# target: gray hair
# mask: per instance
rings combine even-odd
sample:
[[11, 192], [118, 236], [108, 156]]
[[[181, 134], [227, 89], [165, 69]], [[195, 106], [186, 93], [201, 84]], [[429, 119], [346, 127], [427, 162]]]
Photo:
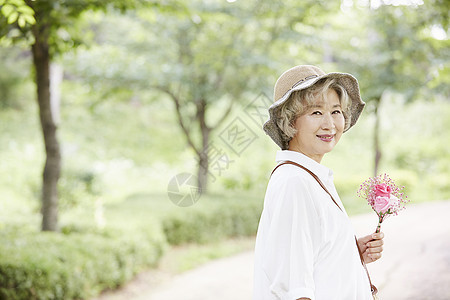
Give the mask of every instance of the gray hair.
[[313, 104], [318, 94], [320, 94], [326, 100], [328, 89], [334, 89], [338, 95], [345, 121], [344, 131], [350, 127], [350, 103], [348, 93], [342, 85], [334, 78], [326, 78], [319, 81], [309, 88], [293, 92], [287, 101], [282, 105], [278, 111], [278, 115], [276, 119], [277, 126], [281, 129], [283, 140], [290, 141], [298, 131], [294, 127], [294, 123], [297, 118], [304, 113], [305, 110]]

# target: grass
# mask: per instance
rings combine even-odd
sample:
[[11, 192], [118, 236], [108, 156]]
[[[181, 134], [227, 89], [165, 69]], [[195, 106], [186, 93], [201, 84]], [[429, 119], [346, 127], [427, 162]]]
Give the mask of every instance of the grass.
[[158, 269], [171, 274], [176, 274], [190, 270], [215, 259], [221, 258], [229, 256], [254, 249], [255, 236], [247, 237], [234, 238], [208, 244], [198, 245], [200, 244], [189, 244], [181, 246], [171, 247], [163, 257], [159, 265]]

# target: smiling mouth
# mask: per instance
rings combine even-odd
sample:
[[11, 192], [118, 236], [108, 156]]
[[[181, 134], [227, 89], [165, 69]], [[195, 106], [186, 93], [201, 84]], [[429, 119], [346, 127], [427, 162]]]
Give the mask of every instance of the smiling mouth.
[[335, 135], [315, 135], [322, 141], [327, 142], [331, 142], [333, 139]]

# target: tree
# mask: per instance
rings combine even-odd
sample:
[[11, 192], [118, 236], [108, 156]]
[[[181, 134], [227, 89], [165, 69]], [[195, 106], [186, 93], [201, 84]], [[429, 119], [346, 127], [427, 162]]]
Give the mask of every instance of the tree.
[[141, 4], [157, 4], [143, 0], [116, 0], [112, 1], [90, 0], [67, 1], [61, 0], [41, 0], [37, 1], [29, 0], [4, 0], [0, 2], [1, 12], [4, 17], [0, 23], [0, 31], [2, 39], [10, 39], [14, 41], [25, 41], [30, 44], [32, 52], [40, 120], [46, 153], [46, 159], [43, 172], [42, 195], [42, 231], [56, 231], [58, 227], [58, 182], [61, 170], [61, 156], [60, 145], [57, 134], [58, 127], [55, 121], [50, 95], [50, 63], [55, 56], [81, 44], [80, 34], [70, 30], [74, 23], [81, 14], [85, 11], [96, 9], [105, 9], [113, 7], [123, 11]]
[[339, 62], [345, 69], [352, 70], [360, 80], [361, 88], [364, 97], [375, 117], [373, 138], [374, 154], [374, 176], [378, 174], [382, 152], [380, 138], [380, 118], [379, 109], [387, 93], [393, 93], [402, 94], [407, 102], [413, 101], [423, 96], [425, 89], [432, 90], [430, 86], [435, 79], [446, 58], [443, 52], [445, 41], [439, 41], [432, 37], [430, 33], [433, 26], [444, 26], [445, 18], [436, 17], [449, 13], [440, 10], [439, 1], [431, 1], [423, 5], [396, 6], [383, 4], [378, 7], [365, 7], [354, 8], [358, 14], [364, 16], [365, 20], [363, 27], [367, 30], [361, 32], [361, 36], [353, 36], [353, 43], [359, 45], [354, 50], [345, 52], [336, 53]]
[[[261, 93], [262, 87], [274, 85], [269, 79], [285, 67], [286, 61], [293, 61], [286, 53], [288, 46], [304, 37], [295, 27], [313, 14], [319, 15], [325, 14], [329, 8], [319, 1], [286, 1], [282, 3], [276, 3], [272, 1], [239, 2], [211, 1], [209, 5], [201, 1], [191, 1], [184, 10], [172, 15], [162, 14], [156, 16], [151, 23], [151, 28], [167, 39], [158, 42], [153, 52], [159, 59], [159, 65], [153, 66], [151, 85], [168, 96], [172, 100], [179, 125], [189, 146], [195, 153], [198, 164], [197, 175], [199, 188], [204, 192], [207, 188], [207, 181], [209, 170], [209, 157], [212, 134], [226, 119], [235, 104], [241, 101], [245, 95]], [[222, 109], [216, 109], [224, 102], [228, 104]]]
[[[296, 1], [287, 1], [280, 3], [269, 1], [211, 1], [182, 1], [175, 10], [142, 10], [127, 14], [128, 22], [133, 28], [133, 36], [138, 37], [135, 41], [129, 36], [119, 41], [100, 26], [99, 33], [103, 37], [101, 41], [106, 55], [111, 48], [122, 54], [108, 64], [108, 70], [101, 71], [94, 67], [80, 75], [87, 81], [93, 83], [99, 82], [108, 90], [126, 88], [137, 94], [152, 87], [163, 98], [172, 102], [178, 125], [185, 138], [186, 143], [193, 152], [197, 162], [198, 187], [205, 191], [211, 162], [209, 156], [215, 132], [227, 118], [231, 111], [241, 103], [248, 103], [248, 97], [253, 97], [273, 84], [276, 75], [287, 66], [306, 60], [305, 48], [315, 48], [310, 45], [302, 47], [298, 42], [311, 38], [299, 29], [302, 22], [314, 19], [313, 26], [320, 26], [322, 20], [312, 17], [326, 13], [331, 8], [320, 1], [304, 1], [300, 4]], [[297, 54], [287, 56], [286, 51], [293, 47]]]
[[[159, 66], [164, 68], [164, 64], [171, 63], [172, 67], [168, 70], [160, 69], [152, 76], [152, 87], [166, 94], [173, 103], [179, 126], [183, 133], [189, 146], [194, 152], [197, 158], [198, 166], [197, 174], [198, 186], [202, 191], [206, 191], [209, 168], [208, 148], [210, 144], [212, 131], [219, 127], [231, 112], [233, 104], [248, 87], [248, 81], [250, 70], [254, 67], [244, 61], [248, 57], [245, 52], [236, 45], [242, 41], [244, 26], [240, 17], [232, 15], [230, 5], [201, 5], [197, 3], [176, 15], [160, 15], [161, 19], [151, 26], [159, 32], [164, 32], [163, 36], [171, 36], [166, 42], [173, 50], [162, 57], [167, 59]], [[222, 101], [229, 102], [224, 109], [212, 118], [208, 113], [214, 105]], [[159, 55], [166, 49], [160, 48], [155, 52]], [[240, 65], [240, 72], [236, 72]], [[218, 31], [223, 33], [217, 36]]]

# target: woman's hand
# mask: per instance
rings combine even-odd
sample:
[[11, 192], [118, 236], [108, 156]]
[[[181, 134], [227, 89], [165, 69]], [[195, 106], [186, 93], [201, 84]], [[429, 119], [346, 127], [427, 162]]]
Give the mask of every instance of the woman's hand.
[[380, 232], [378, 233], [374, 233], [370, 235], [365, 236], [358, 239], [358, 244], [362, 252], [363, 257], [365, 264], [370, 263], [375, 261], [381, 258], [383, 249], [383, 243], [384, 233]]

